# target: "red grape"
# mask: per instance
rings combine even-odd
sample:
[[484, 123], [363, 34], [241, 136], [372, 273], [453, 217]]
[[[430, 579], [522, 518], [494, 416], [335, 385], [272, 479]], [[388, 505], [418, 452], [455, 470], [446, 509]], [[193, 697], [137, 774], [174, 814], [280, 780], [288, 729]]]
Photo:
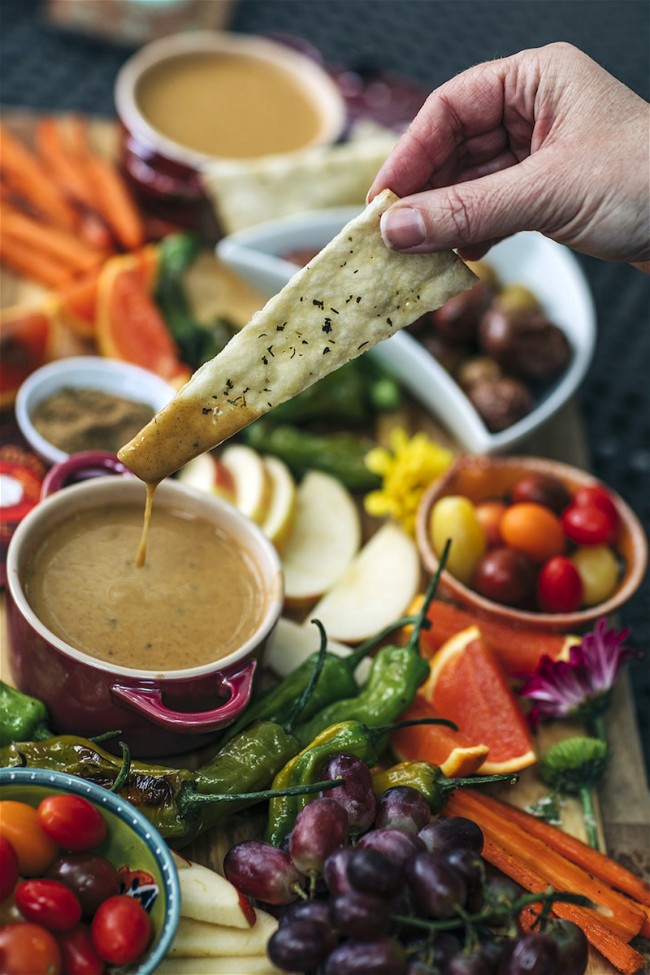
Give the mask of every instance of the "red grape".
[[346, 843], [348, 836], [348, 815], [345, 809], [334, 799], [323, 797], [314, 800], [306, 805], [297, 816], [289, 838], [289, 856], [300, 873], [311, 874], [320, 872], [328, 856]]
[[245, 894], [270, 904], [280, 905], [290, 903], [299, 897], [298, 891], [304, 886], [304, 878], [299, 872], [288, 853], [262, 841], [251, 840], [241, 842], [232, 847], [225, 856], [223, 865], [226, 878]]

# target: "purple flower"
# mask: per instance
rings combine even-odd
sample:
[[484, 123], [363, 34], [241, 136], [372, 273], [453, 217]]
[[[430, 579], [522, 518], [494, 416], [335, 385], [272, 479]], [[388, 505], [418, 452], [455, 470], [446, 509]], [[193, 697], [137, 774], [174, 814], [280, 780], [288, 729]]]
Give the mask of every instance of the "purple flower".
[[547, 656], [542, 657], [536, 671], [525, 683], [519, 691], [520, 695], [531, 699], [534, 703], [529, 716], [529, 720], [534, 729], [542, 720], [571, 717], [589, 721], [599, 719], [610, 705], [611, 693], [621, 667], [629, 659], [642, 657], [642, 653], [624, 645], [629, 630], [618, 631], [608, 627], [606, 618], [602, 617], [598, 621], [593, 632], [585, 634], [579, 644], [571, 647], [568, 661], [554, 660]]

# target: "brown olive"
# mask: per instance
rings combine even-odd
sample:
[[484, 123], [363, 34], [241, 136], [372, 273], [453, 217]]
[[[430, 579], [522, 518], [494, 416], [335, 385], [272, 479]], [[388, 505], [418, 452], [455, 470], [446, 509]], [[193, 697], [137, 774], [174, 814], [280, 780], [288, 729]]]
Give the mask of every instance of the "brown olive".
[[469, 261], [465, 262], [470, 269], [476, 274], [479, 279], [489, 285], [495, 292], [500, 286], [498, 276], [493, 266], [485, 261], [481, 260], [477, 261]]
[[463, 357], [463, 352], [460, 347], [448, 341], [442, 336], [432, 331], [426, 333], [422, 332], [418, 337], [420, 342], [445, 370], [451, 374], [455, 374], [462, 363]]
[[562, 481], [555, 477], [542, 473], [531, 473], [522, 477], [516, 482], [511, 491], [511, 499], [513, 503], [532, 502], [540, 504], [550, 509], [556, 514], [560, 514], [571, 502], [571, 494]]
[[528, 414], [533, 409], [533, 399], [527, 387], [519, 380], [506, 376], [502, 376], [493, 380], [483, 379], [476, 382], [468, 389], [467, 396], [491, 432], [498, 432], [508, 428]]
[[536, 579], [536, 571], [533, 563], [525, 554], [514, 549], [503, 547], [490, 550], [479, 560], [474, 571], [472, 586], [481, 595], [496, 602], [510, 606], [519, 607], [528, 603], [534, 594]]
[[539, 300], [533, 292], [523, 284], [514, 283], [506, 286], [499, 292], [495, 299], [494, 305], [506, 313], [521, 311], [541, 311], [541, 306]]
[[481, 350], [495, 359], [506, 372], [530, 381], [548, 381], [560, 375], [568, 366], [571, 356], [571, 347], [563, 331], [548, 320], [544, 314], [538, 311], [524, 311], [506, 312], [495, 305], [482, 316], [478, 332], [478, 341]]
[[470, 389], [475, 383], [485, 380], [496, 380], [502, 376], [502, 371], [500, 366], [491, 358], [487, 356], [475, 356], [463, 361], [458, 370], [456, 377], [460, 386], [465, 390]]
[[464, 347], [471, 347], [475, 344], [480, 319], [489, 306], [494, 294], [493, 288], [485, 281], [480, 281], [470, 289], [450, 299], [441, 307], [432, 313], [432, 322], [438, 333], [448, 341]]

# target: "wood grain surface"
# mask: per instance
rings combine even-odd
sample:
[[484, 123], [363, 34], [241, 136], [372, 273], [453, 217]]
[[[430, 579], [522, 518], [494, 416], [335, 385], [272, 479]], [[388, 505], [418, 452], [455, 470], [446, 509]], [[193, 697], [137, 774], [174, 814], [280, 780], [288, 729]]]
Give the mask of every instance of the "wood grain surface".
[[[628, 680], [624, 674], [616, 690], [606, 725], [613, 755], [608, 771], [596, 798], [602, 844], [607, 853], [650, 881], [650, 802], [634, 708]], [[520, 453], [557, 459], [588, 470], [589, 464], [579, 413], [575, 402], [570, 402], [542, 429], [533, 436]], [[195, 859], [219, 871], [228, 845], [262, 830], [264, 813], [259, 810], [236, 816], [200, 837], [186, 852]], [[222, 298], [221, 313], [245, 322], [263, 302], [245, 283], [214, 261]], [[456, 447], [437, 421], [409, 402], [396, 417], [383, 418], [376, 433], [380, 440], [384, 438], [389, 424], [397, 422], [411, 431], [422, 429], [435, 439], [451, 447]], [[42, 288], [12, 275], [3, 268], [0, 274], [2, 307], [15, 303], [38, 304], [45, 293]], [[522, 774], [517, 785], [508, 789], [507, 800], [524, 808], [548, 792], [532, 767]], [[112, 124], [96, 119], [90, 129], [93, 145], [110, 155], [115, 152], [115, 130]], [[536, 746], [541, 752], [555, 740], [583, 730], [567, 722], [557, 722], [543, 728], [537, 736]], [[568, 799], [563, 812], [563, 829], [584, 839], [583, 821], [577, 801]], [[30, 141], [35, 117], [26, 113], [14, 113], [3, 118], [18, 135]], [[2, 647], [0, 675], [5, 682], [13, 681], [7, 659], [4, 602], [0, 607]], [[615, 975], [615, 969], [597, 953], [592, 950], [587, 975]], [[80, 347], [79, 340], [63, 334], [58, 354], [63, 355], [94, 350]], [[209, 755], [209, 749], [199, 753], [189, 752], [180, 762], [194, 768]], [[650, 968], [650, 943], [637, 939], [634, 944], [648, 959]], [[170, 764], [180, 764], [177, 755]]]

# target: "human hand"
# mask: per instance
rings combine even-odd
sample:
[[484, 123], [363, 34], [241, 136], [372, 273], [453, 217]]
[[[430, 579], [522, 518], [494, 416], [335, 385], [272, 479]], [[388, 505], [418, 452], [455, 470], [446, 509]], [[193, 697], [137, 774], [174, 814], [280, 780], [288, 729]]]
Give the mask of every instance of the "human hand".
[[557, 43], [471, 68], [435, 89], [380, 169], [368, 193], [368, 201], [387, 186], [402, 198], [382, 216], [382, 232], [387, 246], [412, 253], [456, 248], [465, 260], [479, 260], [495, 242], [517, 231], [534, 230], [584, 253], [607, 260], [634, 263], [650, 272], [650, 106], [578, 49], [566, 43]]

